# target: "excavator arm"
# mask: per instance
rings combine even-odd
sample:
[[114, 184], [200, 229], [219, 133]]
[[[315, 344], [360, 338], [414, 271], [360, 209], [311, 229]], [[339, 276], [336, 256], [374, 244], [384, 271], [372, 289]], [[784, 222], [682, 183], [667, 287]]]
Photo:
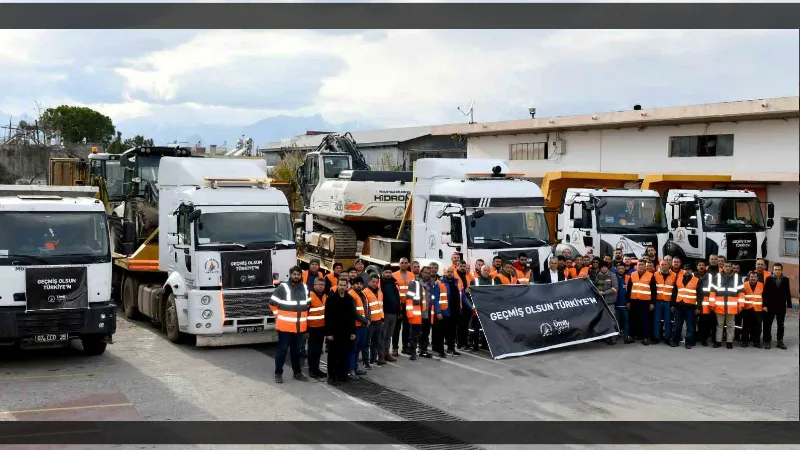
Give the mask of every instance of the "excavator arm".
[[358, 149], [357, 144], [349, 131], [343, 135], [335, 134], [326, 135], [316, 150], [321, 153], [335, 153], [346, 154], [350, 156], [352, 160], [352, 170], [368, 171], [372, 169], [367, 162], [362, 152]]

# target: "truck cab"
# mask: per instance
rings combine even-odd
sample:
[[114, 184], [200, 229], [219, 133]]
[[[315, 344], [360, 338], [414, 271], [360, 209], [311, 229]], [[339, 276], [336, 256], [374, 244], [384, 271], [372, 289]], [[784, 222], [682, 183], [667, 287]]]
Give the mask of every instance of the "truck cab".
[[494, 257], [499, 256], [505, 260], [515, 260], [521, 252], [528, 256], [533, 274], [537, 276], [547, 264], [547, 258], [552, 254], [542, 192], [535, 183], [519, 179], [519, 175], [510, 173], [502, 160], [469, 159], [421, 159], [416, 161], [414, 193], [412, 203], [412, 256], [421, 262], [437, 261], [442, 268], [449, 266], [453, 252], [461, 252], [472, 268], [479, 258], [490, 265]]
[[85, 353], [93, 355], [102, 354], [116, 329], [116, 308], [110, 301], [112, 268], [109, 229], [104, 205], [94, 197], [98, 192], [96, 187], [26, 186], [0, 186], [0, 343], [24, 346], [66, 346], [73, 340], [81, 340]]
[[755, 193], [747, 190], [687, 189], [670, 189], [667, 194], [666, 216], [670, 227], [671, 247], [674, 253], [684, 258], [697, 259], [706, 259], [711, 255], [724, 255], [727, 260], [739, 263], [743, 269], [754, 268], [756, 259], [767, 257], [766, 231], [774, 225], [774, 207], [772, 203], [767, 203], [767, 220], [763, 217], [761, 204]]
[[653, 190], [595, 188], [568, 188], [565, 193], [562, 210], [558, 215], [558, 226], [557, 237], [563, 247], [570, 248], [574, 255], [583, 255], [591, 251], [596, 256], [611, 254], [617, 249], [621, 249], [625, 256], [639, 258], [644, 255], [648, 247], [653, 247], [660, 256], [665, 255], [667, 239], [667, 227], [659, 195]]
[[88, 156], [89, 164], [89, 179], [101, 178], [105, 183], [109, 205], [112, 210], [118, 206], [124, 200], [124, 187], [123, 183], [124, 175], [124, 168], [121, 163], [120, 155], [107, 153], [97, 153], [95, 147], [92, 153]]

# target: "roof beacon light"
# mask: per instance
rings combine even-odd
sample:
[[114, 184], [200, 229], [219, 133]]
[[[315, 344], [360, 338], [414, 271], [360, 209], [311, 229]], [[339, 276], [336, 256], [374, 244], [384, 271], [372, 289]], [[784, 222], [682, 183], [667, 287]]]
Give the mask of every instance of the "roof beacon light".
[[95, 145], [93, 148], [92, 146], [92, 154], [96, 154], [98, 153], [98, 149]]
[[494, 166], [492, 169], [492, 174], [497, 177], [501, 176], [502, 169], [501, 166], [497, 165], [499, 166]]
[[605, 185], [602, 189], [603, 192], [608, 192], [607, 186], [606, 188]]

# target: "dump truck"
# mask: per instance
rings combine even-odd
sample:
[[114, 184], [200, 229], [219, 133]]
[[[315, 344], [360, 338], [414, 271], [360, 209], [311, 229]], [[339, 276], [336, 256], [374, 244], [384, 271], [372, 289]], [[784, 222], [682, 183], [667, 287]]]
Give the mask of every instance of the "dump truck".
[[575, 172], [546, 172], [542, 183], [552, 238], [559, 242], [557, 251], [561, 252], [565, 248], [570, 249], [572, 255], [584, 255], [590, 252], [595, 255], [612, 254], [615, 249], [621, 249], [624, 255], [639, 259], [649, 246], [655, 249], [659, 257], [663, 257], [667, 251], [668, 231], [661, 200], [657, 191], [645, 188], [638, 188], [639, 174]]
[[108, 222], [102, 202], [95, 198], [98, 188], [87, 186], [49, 186], [3, 185], [0, 189], [0, 344], [24, 347], [49, 347], [68, 346], [72, 340], [80, 340], [85, 354], [98, 355], [103, 353], [116, 330], [116, 307], [111, 301], [111, 282], [112, 262]]
[[[669, 253], [690, 261], [706, 259], [711, 255], [724, 255], [727, 260], [738, 263], [743, 270], [754, 270], [756, 259], [768, 257], [766, 231], [774, 226], [774, 205], [770, 202], [760, 202], [755, 192], [745, 189], [726, 189], [732, 178], [728, 175], [653, 174], [645, 176], [641, 187], [660, 192], [665, 201], [666, 218], [669, 230]], [[766, 220], [762, 210], [764, 203], [766, 207]]]
[[[167, 156], [158, 158], [157, 164], [144, 164], [153, 171], [146, 196], [125, 198], [128, 204], [136, 203], [139, 212], [154, 217], [147, 224], [137, 227], [134, 221], [138, 214], [123, 218], [120, 230], [121, 253], [114, 258], [115, 280], [126, 317], [133, 319], [143, 317], [160, 325], [171, 342], [183, 342], [194, 336], [196, 346], [219, 346], [271, 342], [276, 340], [275, 320], [268, 303], [276, 286], [289, 277], [289, 269], [296, 264], [296, 249], [287, 199], [283, 193], [270, 185], [264, 161]], [[149, 234], [139, 243], [142, 229]]]

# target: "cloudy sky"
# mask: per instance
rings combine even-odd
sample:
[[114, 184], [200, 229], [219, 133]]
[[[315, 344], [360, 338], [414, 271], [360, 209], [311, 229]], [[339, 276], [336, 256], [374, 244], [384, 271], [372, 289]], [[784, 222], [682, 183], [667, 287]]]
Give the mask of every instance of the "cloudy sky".
[[462, 122], [466, 120], [456, 108], [474, 101], [476, 122], [526, 117], [528, 108], [535, 105], [538, 117], [627, 109], [636, 103], [651, 107], [781, 96], [798, 95], [799, 37], [797, 31], [517, 30], [473, 31], [468, 30], [304, 31], [250, 31], [0, 30], [0, 113], [6, 120], [23, 112], [34, 118], [37, 102], [44, 107], [67, 103], [87, 105], [112, 117], [115, 122], [138, 117], [189, 124], [247, 124], [276, 115], [322, 115], [327, 122], [359, 121], [389, 127]]

